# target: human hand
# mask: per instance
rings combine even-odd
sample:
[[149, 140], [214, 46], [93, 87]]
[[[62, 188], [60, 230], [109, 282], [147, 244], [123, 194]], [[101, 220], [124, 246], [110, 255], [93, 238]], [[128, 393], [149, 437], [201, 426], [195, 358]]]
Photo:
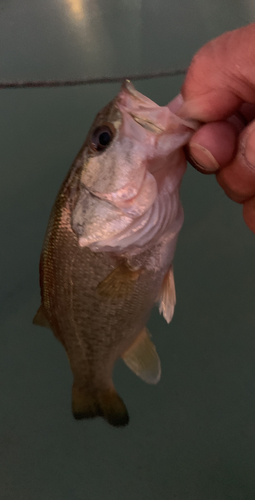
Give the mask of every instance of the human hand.
[[184, 118], [194, 118], [204, 123], [193, 136], [188, 146], [187, 154], [189, 162], [203, 173], [216, 173], [217, 181], [231, 199], [243, 205], [243, 217], [249, 228], [255, 233], [255, 22], [249, 26], [228, 32], [203, 46], [193, 59], [182, 87], [182, 94], [184, 101], [177, 114]]

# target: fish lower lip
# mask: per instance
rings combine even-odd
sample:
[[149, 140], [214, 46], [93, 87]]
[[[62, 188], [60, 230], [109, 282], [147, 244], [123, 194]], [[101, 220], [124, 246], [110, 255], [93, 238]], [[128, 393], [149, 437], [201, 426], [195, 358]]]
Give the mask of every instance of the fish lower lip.
[[[114, 200], [112, 200], [108, 199], [102, 192], [102, 196], [101, 196], [98, 194], [96, 194], [87, 189], [88, 193], [94, 198], [98, 199], [98, 200], [102, 201], [102, 200], [111, 204], [115, 205]], [[140, 193], [140, 189], [139, 188], [138, 192], [129, 198], [123, 201], [124, 204], [129, 203], [135, 200], [139, 194]], [[116, 203], [116, 207], [117, 206], [120, 204]]]
[[128, 203], [132, 202], [139, 194], [146, 176], [147, 169], [146, 166], [142, 166], [137, 174], [137, 176], [135, 179], [131, 179], [124, 185], [118, 189], [110, 192], [99, 192], [96, 190], [91, 191], [88, 187], [84, 186], [90, 194], [96, 198], [102, 200], [107, 201], [112, 204], [119, 207], [124, 206]]

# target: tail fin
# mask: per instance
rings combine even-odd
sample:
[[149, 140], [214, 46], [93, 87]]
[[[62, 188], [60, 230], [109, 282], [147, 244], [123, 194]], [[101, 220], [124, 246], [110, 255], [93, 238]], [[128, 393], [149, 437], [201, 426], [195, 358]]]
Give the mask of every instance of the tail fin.
[[72, 409], [75, 420], [93, 418], [97, 416], [102, 416], [110, 424], [114, 426], [119, 427], [127, 425], [129, 421], [129, 416], [126, 407], [122, 400], [114, 389], [110, 389], [103, 392], [94, 393], [90, 392], [89, 393], [74, 384], [72, 392]]

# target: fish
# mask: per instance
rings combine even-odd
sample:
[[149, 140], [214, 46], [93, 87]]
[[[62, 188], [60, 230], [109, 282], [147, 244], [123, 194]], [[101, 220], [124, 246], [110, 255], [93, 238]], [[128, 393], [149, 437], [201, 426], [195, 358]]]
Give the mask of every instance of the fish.
[[130, 369], [145, 382], [156, 385], [161, 375], [160, 360], [146, 325], [152, 308], [156, 302], [165, 319], [169, 324], [173, 316], [176, 300], [173, 267], [173, 261], [178, 235], [184, 219], [179, 193], [180, 184], [186, 169], [186, 160], [183, 147], [190, 139], [197, 125], [191, 120], [183, 120], [171, 111], [171, 105], [160, 106], [136, 90], [130, 81], [126, 80], [115, 98], [98, 113], [88, 133], [87, 137], [61, 187], [52, 210], [40, 259], [40, 276], [41, 304], [34, 318], [33, 323], [50, 329], [65, 349], [73, 375], [72, 398], [72, 412], [76, 420], [101, 416], [112, 426], [121, 427], [128, 424], [130, 414], [114, 386], [112, 373], [116, 362], [120, 357]]

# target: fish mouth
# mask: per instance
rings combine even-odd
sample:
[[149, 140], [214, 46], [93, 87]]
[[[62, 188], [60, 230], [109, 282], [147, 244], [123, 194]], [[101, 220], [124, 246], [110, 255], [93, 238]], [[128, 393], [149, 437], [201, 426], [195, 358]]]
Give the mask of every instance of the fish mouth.
[[198, 126], [198, 122], [192, 119], [186, 120], [181, 119], [178, 115], [171, 111], [169, 105], [165, 106], [160, 106], [153, 101], [136, 90], [130, 80], [126, 79], [123, 83], [116, 103], [121, 112], [126, 112], [140, 125], [145, 129], [157, 135], [167, 132], [173, 133], [177, 132], [184, 127], [195, 131]]
[[160, 107], [148, 98], [136, 90], [134, 86], [130, 80], [126, 79], [123, 83], [118, 97], [117, 104], [118, 109], [122, 112], [129, 114], [134, 121], [140, 125], [145, 129], [155, 134], [160, 134], [164, 132], [164, 128], [150, 119], [144, 115], [148, 114], [148, 108], [150, 113], [152, 108], [158, 108]]
[[187, 134], [183, 121], [178, 117], [166, 106], [160, 106], [136, 90], [130, 80], [125, 80], [113, 106], [120, 111], [122, 117], [117, 132], [116, 141], [122, 143], [123, 137], [129, 139], [124, 145], [124, 149], [121, 153], [125, 161], [130, 162], [133, 157], [130, 153], [130, 141], [134, 146], [133, 150], [139, 159], [136, 170], [131, 168], [132, 175], [126, 175], [124, 182], [118, 182], [117, 184], [88, 186], [87, 182], [83, 182], [89, 194], [95, 198], [113, 205], [127, 215], [137, 216], [149, 209], [154, 202], [158, 193], [169, 170], [169, 154], [172, 154], [173, 145], [168, 137], [173, 136], [172, 142], [176, 141], [180, 135]]

